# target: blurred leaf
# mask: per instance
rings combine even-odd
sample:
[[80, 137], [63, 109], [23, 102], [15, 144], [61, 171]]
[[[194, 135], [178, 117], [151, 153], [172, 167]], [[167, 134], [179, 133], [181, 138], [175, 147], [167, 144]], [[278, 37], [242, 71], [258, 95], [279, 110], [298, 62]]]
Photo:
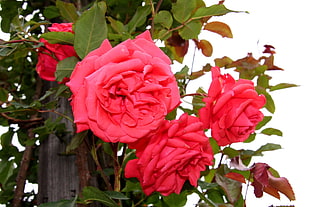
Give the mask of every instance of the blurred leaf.
[[239, 155], [241, 153], [239, 151], [230, 147], [226, 147], [223, 149], [223, 153], [229, 157], [229, 158], [233, 158]]
[[165, 119], [168, 120], [172, 120], [176, 119], [177, 113], [177, 108], [175, 109], [166, 115]]
[[270, 91], [273, 91], [292, 87], [296, 87], [299, 85], [287, 83], [281, 83], [274, 86], [271, 86], [270, 89]]
[[107, 17], [108, 21], [109, 21], [111, 26], [113, 30], [119, 34], [122, 34], [123, 36], [124, 32], [127, 32], [127, 30], [123, 23], [119, 21], [114, 19], [111, 17]]
[[128, 27], [128, 31], [131, 35], [136, 29], [136, 28], [141, 26], [146, 22], [147, 18], [147, 17], [151, 12], [151, 6], [141, 6], [137, 8], [135, 13], [131, 20], [130, 20], [126, 26]]
[[179, 31], [180, 36], [184, 39], [186, 40], [193, 39], [197, 39], [199, 34], [200, 34], [200, 29], [201, 31], [202, 23], [198, 20], [194, 20], [196, 21], [192, 21], [184, 25]]
[[0, 14], [2, 18], [1, 19], [1, 30], [4, 32], [9, 33], [10, 31], [11, 22], [12, 22], [14, 18], [18, 15], [18, 9], [20, 9], [22, 7], [23, 3], [22, 1], [11, 1], [5, 0], [7, 1], [1, 1], [1, 9]]
[[267, 128], [263, 130], [262, 129], [261, 133], [267, 135], [273, 135], [282, 136], [283, 134], [281, 130], [273, 128]]
[[111, 191], [104, 191], [105, 194], [109, 196], [109, 197], [113, 199], [124, 200], [128, 200], [129, 198], [122, 193], [121, 192]]
[[207, 30], [218, 34], [222, 36], [223, 37], [233, 38], [233, 37], [230, 27], [226, 24], [222, 22], [214, 21], [215, 22], [211, 22], [207, 23], [204, 27], [204, 30]]
[[58, 62], [56, 69], [56, 74], [55, 72], [56, 80], [61, 82], [65, 77], [70, 77], [71, 74], [75, 67], [75, 66], [79, 60], [78, 59], [77, 57], [73, 56], [64, 59]]
[[41, 37], [47, 40], [49, 43], [54, 44], [66, 44], [73, 45], [74, 43], [74, 34], [70, 32], [48, 32], [43, 34], [42, 33]]
[[224, 15], [231, 12], [236, 12], [238, 11], [233, 11], [228, 9], [222, 4], [217, 4], [209, 7], [202, 7], [197, 9], [197, 10], [192, 17], [193, 18], [197, 19], [205, 17], [215, 16], [219, 16]]
[[14, 133], [13, 129], [10, 127], [8, 131], [4, 133], [3, 132], [0, 138], [0, 141], [1, 147], [7, 147], [11, 145], [12, 141], [12, 140]]
[[183, 58], [186, 54], [188, 50], [189, 45], [189, 41], [188, 40], [184, 40], [179, 34], [178, 32], [173, 32], [171, 37], [169, 38], [165, 41], [166, 45], [166, 47], [170, 49], [173, 55], [174, 59], [175, 59], [180, 62], [184, 61], [183, 60]]
[[63, 17], [70, 22], [74, 23], [78, 18], [77, 12], [75, 7], [73, 3], [69, 3], [59, 0], [57, 0], [56, 3], [56, 7], [58, 8], [61, 15]]
[[191, 14], [191, 13], [196, 7], [196, 2], [195, 0], [191, 1], [185, 0], [177, 0], [176, 3], [172, 3], [172, 7], [171, 11], [175, 20], [177, 20], [179, 23], [183, 23], [190, 18]]
[[226, 177], [221, 175], [217, 173], [215, 177], [216, 182], [222, 187], [225, 192], [226, 195], [228, 199], [231, 203], [235, 203], [239, 198], [241, 194], [241, 192], [242, 184], [239, 182]]
[[210, 42], [206, 40], [201, 40], [199, 41], [195, 41], [196, 44], [199, 49], [201, 49], [202, 53], [204, 56], [208, 57], [212, 56], [213, 50], [213, 48]]
[[223, 67], [227, 68], [227, 66], [231, 64], [233, 61], [233, 60], [226, 56], [225, 56], [221, 58], [216, 58], [214, 59], [215, 65], [221, 68]]
[[170, 29], [172, 25], [173, 21], [173, 20], [172, 16], [170, 12], [165, 10], [162, 10], [160, 11], [156, 14], [154, 18], [154, 22], [155, 24], [159, 24], [166, 28], [166, 29]]
[[58, 8], [55, 6], [49, 6], [45, 8], [43, 12], [43, 15], [48, 19], [52, 19], [60, 16], [60, 12]]
[[8, 98], [8, 91], [4, 88], [0, 87], [0, 105], [2, 105], [1, 101], [2, 102], [6, 102]]
[[107, 38], [107, 26], [105, 17], [106, 9], [106, 5], [104, 1], [99, 2], [95, 2], [91, 8], [83, 13], [80, 18], [76, 21], [75, 26], [75, 30], [74, 28], [75, 34], [74, 47], [76, 52], [82, 60], [90, 51], [91, 51], [99, 47], [103, 40]]

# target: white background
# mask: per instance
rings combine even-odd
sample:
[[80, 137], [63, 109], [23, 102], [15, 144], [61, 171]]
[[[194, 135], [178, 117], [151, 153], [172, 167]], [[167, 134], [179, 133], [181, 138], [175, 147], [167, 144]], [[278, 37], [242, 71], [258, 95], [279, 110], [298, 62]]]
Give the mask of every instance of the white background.
[[[198, 68], [208, 62], [213, 63], [212, 60], [215, 58], [226, 56], [236, 59], [244, 57], [251, 51], [256, 58], [262, 55], [263, 45], [270, 44], [276, 48], [275, 61], [275, 65], [285, 69], [285, 72], [270, 72], [273, 78], [272, 83], [276, 84], [282, 82], [294, 83], [300, 85], [300, 87], [271, 92], [277, 107], [273, 119], [268, 126], [283, 130], [283, 137], [271, 136], [272, 137], [259, 136], [255, 142], [241, 147], [256, 149], [266, 142], [277, 143], [281, 144], [283, 149], [276, 151], [265, 153], [264, 157], [254, 160], [257, 162], [265, 162], [280, 172], [280, 175], [288, 178], [295, 191], [297, 200], [291, 203], [283, 194], [281, 200], [265, 195], [260, 199], [253, 197], [253, 188], [250, 187], [247, 198], [247, 206], [254, 207], [258, 206], [263, 207], [273, 205], [294, 205], [299, 207], [306, 206], [309, 202], [309, 192], [310, 182], [308, 170], [309, 144], [309, 124], [308, 117], [310, 117], [310, 98], [309, 94], [310, 84], [308, 80], [310, 77], [310, 67], [308, 61], [310, 58], [309, 50], [310, 46], [310, 26], [309, 22], [310, 18], [309, 3], [305, 0], [288, 1], [284, 0], [226, 0], [225, 4], [229, 9], [241, 11], [247, 11], [251, 14], [241, 13], [236, 13], [212, 19], [227, 23], [231, 27], [234, 37], [233, 39], [224, 39], [217, 35], [207, 32], [203, 33], [199, 38], [208, 40], [214, 45], [214, 55], [210, 58], [203, 58], [198, 55], [195, 61], [195, 67]], [[207, 5], [211, 5], [218, 2], [206, 0]], [[189, 65], [191, 62], [191, 58], [185, 60]], [[201, 83], [206, 84], [205, 89], [209, 87], [203, 79]], [[0, 39], [4, 37], [0, 33]], [[189, 203], [188, 206], [194, 206]]]

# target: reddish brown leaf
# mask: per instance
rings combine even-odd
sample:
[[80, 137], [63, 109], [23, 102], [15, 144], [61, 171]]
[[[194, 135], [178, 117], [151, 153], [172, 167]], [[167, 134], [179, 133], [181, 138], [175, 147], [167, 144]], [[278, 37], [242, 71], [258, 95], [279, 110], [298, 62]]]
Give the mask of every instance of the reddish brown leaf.
[[293, 190], [287, 178], [283, 177], [278, 177], [280, 178], [274, 177], [268, 170], [269, 180], [269, 185], [277, 190], [287, 196], [287, 198], [291, 200], [295, 200], [295, 195]]
[[213, 48], [210, 42], [206, 40], [202, 40], [198, 41], [197, 40], [195, 41], [197, 48], [198, 46], [199, 50], [200, 48], [204, 56], [209, 57], [211, 56], [213, 52]]
[[264, 45], [265, 49], [263, 52], [264, 53], [274, 54], [277, 53], [273, 50], [276, 49], [271, 45]]
[[179, 34], [178, 32], [174, 32], [171, 37], [167, 39], [166, 43], [168, 44], [166, 45], [172, 46], [174, 49], [175, 54], [179, 57], [184, 57], [188, 50], [189, 45], [189, 41], [188, 40], [184, 40]]
[[222, 37], [226, 37], [231, 38], [233, 37], [230, 27], [226, 24], [222, 22], [215, 21], [213, 22], [208, 23], [204, 26], [204, 30], [207, 30], [218, 34], [222, 36]]
[[230, 172], [226, 174], [225, 173], [225, 177], [235, 180], [241, 183], [246, 183], [244, 176], [238, 173], [232, 172]]
[[271, 167], [270, 166], [264, 163], [256, 163], [252, 169], [251, 170], [254, 180], [252, 184], [254, 187], [254, 192], [256, 197], [262, 197], [263, 193], [264, 192], [265, 192], [279, 199], [280, 199], [279, 191], [285, 195], [291, 200], [295, 200], [295, 197], [294, 192], [291, 186], [288, 181], [285, 177], [274, 177], [271, 172], [271, 171], [267, 170]]

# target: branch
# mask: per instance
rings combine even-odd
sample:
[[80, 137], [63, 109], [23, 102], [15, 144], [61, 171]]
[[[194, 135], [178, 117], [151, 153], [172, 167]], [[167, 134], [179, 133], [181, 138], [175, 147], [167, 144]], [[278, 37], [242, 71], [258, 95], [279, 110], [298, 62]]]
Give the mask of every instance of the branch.
[[[13, 207], [20, 207], [22, 202], [27, 175], [34, 147], [33, 145], [31, 146], [26, 146], [25, 151], [24, 149], [23, 155], [18, 173], [18, 174], [16, 178], [16, 187], [14, 192], [14, 196], [12, 204]], [[41, 93], [42, 87], [42, 81], [38, 76], [37, 78], [37, 82], [36, 87], [35, 94], [33, 97], [34, 100], [37, 100]], [[29, 128], [27, 134], [29, 139], [33, 139], [34, 137], [33, 128]], [[41, 118], [36, 117], [37, 115], [38, 114], [33, 114], [30, 119], [31, 120], [36, 120]], [[2, 115], [6, 116], [7, 115], [2, 113], [1, 115]], [[13, 120], [16, 121], [24, 121], [22, 120]], [[14, 119], [16, 118], [8, 117], [10, 118]]]

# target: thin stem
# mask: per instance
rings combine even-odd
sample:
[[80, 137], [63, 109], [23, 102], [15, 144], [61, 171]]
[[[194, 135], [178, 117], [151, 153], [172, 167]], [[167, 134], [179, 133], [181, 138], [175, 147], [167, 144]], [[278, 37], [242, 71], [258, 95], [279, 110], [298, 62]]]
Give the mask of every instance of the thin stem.
[[199, 93], [193, 93], [189, 94], [185, 94], [180, 97], [183, 98], [187, 96], [199, 96], [208, 97], [208, 95], [207, 94]]
[[211, 200], [206, 197], [205, 196], [204, 194], [200, 192], [196, 187], [194, 190], [194, 192], [199, 196], [201, 200], [205, 201], [209, 206], [213, 207], [217, 207], [217, 204], [216, 204]]
[[121, 189], [120, 182], [120, 164], [118, 160], [118, 154], [117, 156], [118, 150], [118, 143], [111, 143], [111, 145], [113, 153], [113, 157], [114, 173], [114, 178], [115, 176], [114, 185], [114, 191], [120, 192], [120, 187]]

